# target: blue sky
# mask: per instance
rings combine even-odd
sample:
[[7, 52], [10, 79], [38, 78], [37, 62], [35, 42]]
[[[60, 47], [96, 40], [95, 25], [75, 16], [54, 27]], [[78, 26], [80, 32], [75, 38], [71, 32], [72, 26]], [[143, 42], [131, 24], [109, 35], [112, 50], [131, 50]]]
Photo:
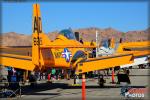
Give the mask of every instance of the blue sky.
[[[51, 32], [56, 30], [60, 31], [62, 29], [71, 27], [73, 29], [92, 27], [105, 28], [111, 27], [121, 31], [126, 32], [132, 30], [143, 30], [147, 28], [148, 26], [148, 2], [40, 2], [40, 3], [42, 18], [43, 31], [47, 33], [47, 32]], [[2, 33], [13, 32], [15, 32], [25, 34], [31, 34], [32, 32], [32, 6], [33, 2], [28, 2], [24, 3], [2, 3]]]

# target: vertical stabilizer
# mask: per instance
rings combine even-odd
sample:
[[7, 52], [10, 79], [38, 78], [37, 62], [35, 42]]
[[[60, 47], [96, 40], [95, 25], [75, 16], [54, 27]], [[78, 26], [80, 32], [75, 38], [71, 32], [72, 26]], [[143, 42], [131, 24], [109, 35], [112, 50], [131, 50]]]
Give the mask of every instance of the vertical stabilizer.
[[39, 4], [33, 4], [33, 17], [32, 21], [33, 19], [32, 24], [32, 62], [36, 65], [40, 67], [42, 66], [40, 65], [43, 65], [41, 49], [40, 47], [43, 46], [50, 45], [50, 43], [51, 43], [49, 38], [44, 33], [42, 29], [42, 24], [41, 17], [40, 8]]
[[35, 65], [40, 66], [40, 49], [41, 39], [39, 35], [42, 33], [42, 26], [40, 12], [40, 8], [38, 4], [33, 4], [33, 17], [32, 21], [33, 19], [32, 26], [32, 33], [33, 31], [32, 38], [32, 60]]

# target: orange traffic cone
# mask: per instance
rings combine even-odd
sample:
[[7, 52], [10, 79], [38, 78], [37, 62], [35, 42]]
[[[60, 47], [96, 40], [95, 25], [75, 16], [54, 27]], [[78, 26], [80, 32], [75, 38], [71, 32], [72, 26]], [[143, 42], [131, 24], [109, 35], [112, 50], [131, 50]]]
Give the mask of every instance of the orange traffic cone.
[[114, 81], [114, 68], [112, 68], [112, 84], [116, 83]]
[[85, 81], [85, 74], [83, 74], [82, 77], [82, 100], [86, 100], [86, 94]]

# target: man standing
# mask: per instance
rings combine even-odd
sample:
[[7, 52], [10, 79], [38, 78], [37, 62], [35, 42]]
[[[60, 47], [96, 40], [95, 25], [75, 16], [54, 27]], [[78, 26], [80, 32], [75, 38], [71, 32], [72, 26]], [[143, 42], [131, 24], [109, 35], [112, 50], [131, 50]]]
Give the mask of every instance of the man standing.
[[56, 70], [54, 69], [53, 68], [51, 73], [52, 75], [52, 76], [53, 81], [55, 78]]

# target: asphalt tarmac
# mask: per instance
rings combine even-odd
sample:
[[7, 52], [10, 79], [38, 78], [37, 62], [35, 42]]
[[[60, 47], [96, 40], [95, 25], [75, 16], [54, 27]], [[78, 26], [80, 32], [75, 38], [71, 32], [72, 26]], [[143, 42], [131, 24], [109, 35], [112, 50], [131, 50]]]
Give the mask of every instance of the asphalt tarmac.
[[[149, 74], [150, 69], [133, 69], [129, 72], [131, 72], [130, 78], [131, 82], [127, 87], [131, 87], [135, 89], [144, 89], [147, 91], [144, 91], [144, 97], [126, 97], [122, 95], [121, 94], [121, 90], [124, 85], [125, 84], [111, 84], [111, 76], [105, 77], [106, 81], [106, 83], [104, 87], [102, 88], [99, 87], [97, 83], [97, 79], [86, 79], [86, 100], [102, 100], [121, 99], [148, 99], [148, 95], [149, 93], [148, 89], [150, 73]], [[37, 87], [31, 88], [27, 83], [26, 86], [21, 87], [21, 93], [22, 93], [21, 97], [18, 96], [14, 98], [10, 98], [12, 99], [31, 100], [81, 100], [82, 98], [82, 83], [81, 78], [78, 82], [79, 85], [77, 86], [72, 86], [73, 82], [73, 79], [69, 80], [64, 79], [60, 80], [54, 80], [53, 83], [47, 83], [45, 80], [39, 81], [38, 82], [36, 86]], [[117, 79], [115, 76], [115, 81], [117, 81]], [[2, 100], [4, 99], [4, 100], [8, 98], [2, 98]]]

